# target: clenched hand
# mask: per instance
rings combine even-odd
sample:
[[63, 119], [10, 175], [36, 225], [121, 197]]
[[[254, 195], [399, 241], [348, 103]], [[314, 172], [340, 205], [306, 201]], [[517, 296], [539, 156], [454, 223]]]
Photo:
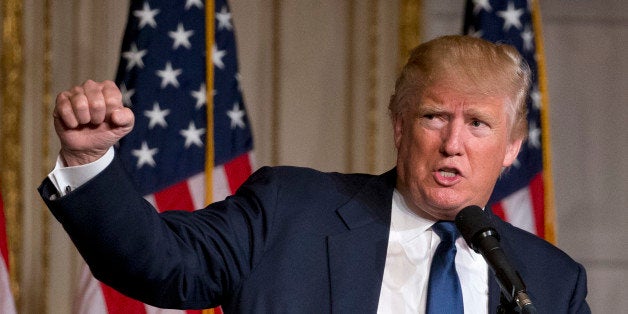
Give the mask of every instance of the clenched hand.
[[120, 91], [113, 81], [96, 82], [89, 80], [80, 85], [58, 94], [53, 114], [54, 120], [54, 126], [61, 143], [61, 149], [60, 154], [67, 166], [76, 166], [92, 162], [103, 156], [110, 147], [132, 130], [134, 123], [134, 116], [131, 110], [123, 106], [122, 96]]

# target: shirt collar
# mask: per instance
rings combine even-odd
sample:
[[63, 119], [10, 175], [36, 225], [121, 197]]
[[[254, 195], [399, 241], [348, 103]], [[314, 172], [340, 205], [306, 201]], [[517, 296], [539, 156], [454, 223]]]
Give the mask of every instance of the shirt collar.
[[[393, 194], [392, 202], [391, 227], [399, 235], [402, 242], [406, 242], [411, 240], [425, 232], [431, 232], [431, 227], [436, 221], [421, 217], [412, 211], [399, 191], [395, 187]], [[459, 253], [461, 249], [465, 254], [469, 254], [473, 260], [482, 256], [471, 249], [463, 238], [459, 237], [457, 241]]]

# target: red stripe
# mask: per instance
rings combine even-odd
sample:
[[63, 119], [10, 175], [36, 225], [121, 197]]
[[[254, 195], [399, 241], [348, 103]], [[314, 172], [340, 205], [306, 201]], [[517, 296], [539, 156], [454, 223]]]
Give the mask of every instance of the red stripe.
[[240, 186], [250, 175], [252, 171], [251, 164], [249, 158], [249, 153], [244, 154], [239, 156], [225, 164], [224, 167], [231, 193], [235, 193], [235, 192]]
[[1, 192], [0, 194], [0, 253], [1, 253], [6, 265], [8, 271], [9, 269], [8, 246], [7, 242], [6, 221], [5, 217], [4, 212], [3, 202]]
[[507, 216], [506, 218], [505, 210], [503, 206], [503, 202], [499, 202], [492, 205], [492, 209], [493, 213], [502, 219], [506, 221], [507, 221]]
[[106, 304], [108, 314], [141, 314], [146, 313], [145, 305], [139, 301], [135, 300], [123, 295], [116, 291], [112, 288], [106, 285], [101, 283], [100, 285]]
[[545, 236], [545, 232], [544, 201], [544, 192], [543, 177], [542, 172], [534, 177], [529, 184], [530, 196], [534, 213], [533, 213], [535, 221], [536, 229], [536, 233], [539, 237], [544, 238]]
[[156, 205], [159, 212], [162, 212], [166, 210], [174, 210], [172, 209], [193, 211], [195, 208], [191, 194], [188, 186], [187, 181], [184, 180], [176, 184], [154, 194]]

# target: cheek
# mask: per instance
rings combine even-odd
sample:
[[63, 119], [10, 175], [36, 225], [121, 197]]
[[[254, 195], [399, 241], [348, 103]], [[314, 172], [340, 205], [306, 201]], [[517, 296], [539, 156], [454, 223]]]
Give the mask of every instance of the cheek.
[[[415, 130], [415, 131], [410, 134], [411, 135], [406, 137], [401, 140], [399, 150], [399, 154], [404, 158], [400, 161], [408, 161], [412, 163], [425, 162], [427, 157], [433, 149], [434, 145], [432, 140], [424, 133]], [[437, 149], [435, 153], [438, 153]]]
[[438, 159], [439, 151], [438, 145], [434, 141], [427, 137], [415, 136], [410, 141], [406, 140], [400, 147], [398, 153], [397, 167], [403, 167], [404, 174], [409, 180], [411, 177], [413, 182], [420, 181], [423, 176], [429, 175], [430, 162]]
[[483, 178], [492, 180], [497, 178], [500, 174], [502, 170], [505, 154], [505, 149], [499, 145], [494, 145], [493, 148], [482, 151], [478, 151], [471, 159], [473, 164], [473, 168], [477, 169], [481, 173], [483, 174]]

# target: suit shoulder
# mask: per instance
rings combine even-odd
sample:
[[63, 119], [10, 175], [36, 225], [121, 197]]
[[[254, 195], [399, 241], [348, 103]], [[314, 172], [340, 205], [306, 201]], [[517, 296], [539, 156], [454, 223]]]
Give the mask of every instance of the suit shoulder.
[[586, 301], [587, 288], [586, 271], [583, 266], [559, 248], [533, 234], [518, 228], [506, 222], [500, 221], [496, 224], [501, 237], [502, 247], [508, 258], [519, 272], [525, 282], [528, 291], [540, 312], [545, 312], [549, 309], [558, 313], [591, 313]]
[[553, 244], [529, 232], [514, 226], [510, 223], [499, 220], [500, 233], [502, 237], [501, 241], [503, 245], [509, 248], [514, 254], [518, 255], [519, 259], [533, 260], [544, 263], [546, 267], [554, 268], [552, 267], [561, 268], [564, 270], [569, 270], [578, 271], [581, 266], [569, 255]]
[[313, 187], [317, 190], [339, 185], [346, 186], [359, 186], [376, 176], [368, 174], [353, 173], [349, 174], [334, 172], [325, 172], [306, 167], [286, 166], [276, 166], [274, 167], [266, 166], [260, 168], [251, 175], [248, 182], [254, 182], [265, 181], [276, 182], [287, 187], [309, 186]]

